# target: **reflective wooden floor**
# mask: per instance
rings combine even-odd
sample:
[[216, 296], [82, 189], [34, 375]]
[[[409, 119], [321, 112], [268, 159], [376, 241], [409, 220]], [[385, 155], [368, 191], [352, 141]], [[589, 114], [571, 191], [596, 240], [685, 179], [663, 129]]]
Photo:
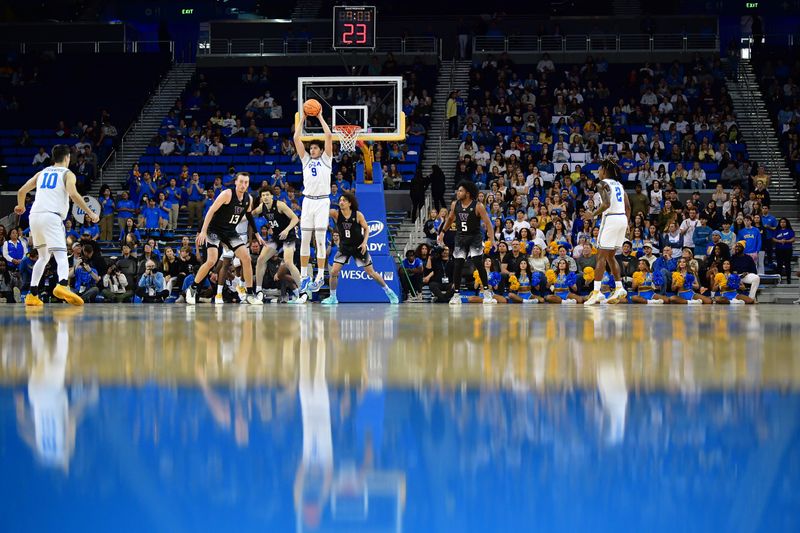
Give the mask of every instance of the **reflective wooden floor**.
[[557, 306], [338, 306], [130, 306], [94, 305], [79, 309], [57, 306], [31, 311], [18, 306], [0, 306], [0, 497], [4, 503], [2, 531], [523, 531], [532, 526], [545, 531], [613, 530], [618, 531], [800, 531], [800, 309], [791, 306], [693, 307], [618, 306], [586, 309]]

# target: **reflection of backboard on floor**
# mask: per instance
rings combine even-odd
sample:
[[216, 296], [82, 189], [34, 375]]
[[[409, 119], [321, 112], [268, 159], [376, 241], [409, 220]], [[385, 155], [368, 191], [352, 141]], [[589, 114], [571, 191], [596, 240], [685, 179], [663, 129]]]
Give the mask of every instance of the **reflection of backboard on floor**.
[[[354, 126], [359, 128], [358, 139], [366, 141], [402, 141], [405, 137], [405, 115], [402, 110], [403, 92], [403, 79], [398, 76], [353, 76], [349, 77], [298, 77], [298, 110], [296, 123], [304, 101], [313, 98], [320, 102], [322, 109], [321, 113], [334, 132], [343, 126]], [[302, 140], [307, 141], [323, 138], [323, 132], [318, 121], [311, 119], [302, 124]]]
[[[406, 499], [406, 482], [404, 473], [397, 471], [374, 471], [360, 472], [354, 463], [344, 465], [336, 471], [332, 484], [329, 505], [330, 513], [324, 513], [319, 528], [315, 531], [336, 532], [401, 532], [402, 522]], [[297, 531], [304, 531], [298, 516]]]

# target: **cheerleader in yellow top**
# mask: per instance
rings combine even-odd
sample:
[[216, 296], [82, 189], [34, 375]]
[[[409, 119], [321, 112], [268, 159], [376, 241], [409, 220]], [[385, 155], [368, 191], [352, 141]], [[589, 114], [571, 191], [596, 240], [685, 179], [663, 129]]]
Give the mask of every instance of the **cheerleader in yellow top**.
[[730, 260], [726, 259], [722, 261], [721, 272], [717, 273], [713, 282], [712, 292], [717, 293], [714, 302], [718, 304], [728, 304], [733, 305], [754, 304], [755, 302], [752, 298], [738, 292], [742, 287], [741, 277], [731, 271], [731, 264]]
[[669, 298], [655, 293], [656, 286], [648, 261], [641, 259], [638, 264], [638, 270], [634, 273], [632, 289], [637, 293], [631, 297], [631, 302], [637, 304], [665, 304], [669, 303]]
[[584, 300], [581, 296], [577, 295], [576, 283], [577, 279], [575, 274], [570, 272], [566, 260], [560, 259], [557, 264], [557, 271], [548, 270], [546, 273], [547, 279], [547, 283], [554, 294], [546, 296], [545, 301], [549, 303], [560, 304], [581, 304]]

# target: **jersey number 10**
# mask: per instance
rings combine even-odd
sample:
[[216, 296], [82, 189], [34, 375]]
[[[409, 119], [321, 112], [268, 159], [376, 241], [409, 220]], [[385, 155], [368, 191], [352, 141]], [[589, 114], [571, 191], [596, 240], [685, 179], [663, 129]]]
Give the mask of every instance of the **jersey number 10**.
[[46, 173], [48, 174], [43, 174], [40, 189], [55, 189], [57, 183], [58, 173]]

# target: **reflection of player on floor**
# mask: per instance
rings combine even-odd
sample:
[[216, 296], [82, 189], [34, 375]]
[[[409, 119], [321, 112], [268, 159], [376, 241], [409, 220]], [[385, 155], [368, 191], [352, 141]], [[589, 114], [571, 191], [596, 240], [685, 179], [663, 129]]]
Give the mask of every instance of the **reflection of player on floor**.
[[479, 273], [483, 290], [483, 304], [491, 304], [495, 301], [491, 290], [488, 284], [488, 277], [482, 264], [483, 250], [483, 241], [481, 231], [481, 221], [483, 221], [491, 247], [494, 248], [494, 235], [487, 211], [482, 203], [477, 201], [478, 191], [477, 186], [469, 181], [460, 181], [456, 193], [456, 200], [452, 204], [447, 220], [441, 225], [438, 235], [438, 242], [442, 246], [444, 234], [455, 221], [456, 227], [456, 237], [453, 252], [454, 261], [453, 276], [453, 282], [454, 294], [450, 301], [451, 305], [461, 305], [460, 289], [462, 272], [466, 259], [470, 259], [474, 267]]
[[65, 386], [65, 378], [69, 347], [69, 331], [67, 323], [59, 322], [57, 326], [55, 349], [48, 345], [40, 319], [36, 318], [31, 322], [31, 339], [34, 361], [28, 384], [28, 398], [31, 408], [30, 416], [26, 411], [24, 399], [21, 394], [17, 394], [15, 400], [18, 429], [22, 438], [35, 452], [39, 460], [48, 466], [60, 468], [66, 472], [69, 468], [69, 463], [75, 448], [77, 426], [84, 410], [90, 404], [96, 403], [98, 394], [96, 384], [70, 407], [68, 395]]
[[602, 279], [608, 264], [616, 284], [615, 290], [609, 298], [607, 303], [617, 303], [628, 295], [623, 287], [619, 265], [614, 256], [617, 248], [621, 248], [625, 240], [628, 222], [630, 215], [630, 204], [622, 186], [618, 179], [620, 171], [614, 162], [607, 160], [602, 162], [598, 174], [600, 180], [598, 184], [598, 190], [601, 196], [601, 205], [591, 214], [592, 218], [602, 214], [602, 218], [597, 243], [598, 250], [593, 291], [584, 304], [588, 306], [602, 303], [605, 299], [601, 292]]
[[338, 301], [336, 294], [339, 272], [353, 257], [358, 266], [364, 269], [366, 273], [382, 287], [391, 304], [396, 304], [400, 301], [397, 296], [387, 285], [381, 275], [374, 270], [371, 257], [367, 249], [369, 230], [367, 222], [363, 214], [358, 209], [358, 203], [354, 194], [346, 191], [340, 198], [339, 203], [340, 211], [330, 210], [330, 217], [335, 219], [340, 237], [340, 243], [330, 275], [330, 296], [322, 301], [322, 305], [336, 305]]
[[[310, 297], [312, 292], [318, 292], [324, 281], [326, 238], [330, 205], [331, 165], [332, 167], [332, 133], [322, 114], [317, 115], [324, 133], [324, 144], [316, 140], [311, 142], [308, 154], [301, 139], [303, 122], [306, 116], [301, 112], [295, 126], [294, 141], [297, 153], [301, 159], [303, 167], [303, 201], [300, 221], [301, 233], [300, 271], [301, 275], [300, 292], [305, 293]], [[318, 272], [312, 283], [313, 265], [309, 265], [311, 235], [315, 235]]]
[[[254, 217], [260, 215], [265, 217], [272, 232], [272, 241], [267, 243], [262, 249], [256, 263], [256, 293], [263, 300], [262, 286], [267, 267], [267, 262], [275, 255], [282, 252], [285, 265], [291, 274], [293, 280], [299, 288], [301, 276], [294, 262], [295, 244], [295, 228], [299, 222], [299, 218], [284, 202], [275, 200], [271, 191], [267, 190], [260, 193], [260, 205], [253, 210]], [[299, 291], [295, 289], [295, 298], [299, 297]]]
[[74, 305], [83, 305], [83, 299], [68, 288], [69, 265], [67, 255], [65, 232], [63, 221], [67, 216], [69, 209], [69, 198], [85, 212], [87, 217], [95, 224], [99, 219], [98, 215], [91, 210], [76, 189], [76, 176], [68, 169], [70, 162], [70, 148], [65, 145], [55, 145], [52, 151], [54, 164], [40, 171], [18, 190], [15, 214], [21, 215], [25, 213], [25, 197], [29, 192], [36, 191], [30, 215], [30, 236], [39, 255], [32, 272], [30, 293], [26, 296], [25, 303], [29, 306], [42, 306], [43, 302], [38, 297], [40, 281], [52, 255], [56, 259], [59, 282], [53, 291], [54, 296]]
[[[301, 407], [303, 440], [302, 457], [296, 473], [293, 491], [296, 512], [301, 512], [304, 524], [315, 529], [319, 526], [326, 501], [329, 497], [332, 483], [334, 463], [331, 424], [330, 400], [325, 371], [326, 361], [326, 350], [324, 330], [324, 323], [320, 321], [312, 322], [300, 321], [299, 375], [298, 389]], [[311, 342], [316, 336], [316, 364], [313, 376], [311, 374]], [[313, 325], [316, 332], [307, 331]]]
[[[224, 190], [213, 203], [205, 217], [203, 225], [196, 239], [198, 249], [206, 243], [207, 259], [199, 268], [192, 284], [186, 291], [186, 304], [194, 305], [198, 287], [216, 264], [219, 258], [219, 248], [223, 245], [232, 250], [241, 263], [246, 286], [246, 302], [253, 305], [264, 304], [253, 294], [252, 279], [252, 265], [246, 243], [236, 231], [236, 227], [245, 216], [262, 246], [267, 245], [256, 232], [251, 212], [252, 204], [249, 192], [249, 173], [240, 171], [236, 176], [235, 188]], [[218, 283], [224, 283], [223, 279]]]

